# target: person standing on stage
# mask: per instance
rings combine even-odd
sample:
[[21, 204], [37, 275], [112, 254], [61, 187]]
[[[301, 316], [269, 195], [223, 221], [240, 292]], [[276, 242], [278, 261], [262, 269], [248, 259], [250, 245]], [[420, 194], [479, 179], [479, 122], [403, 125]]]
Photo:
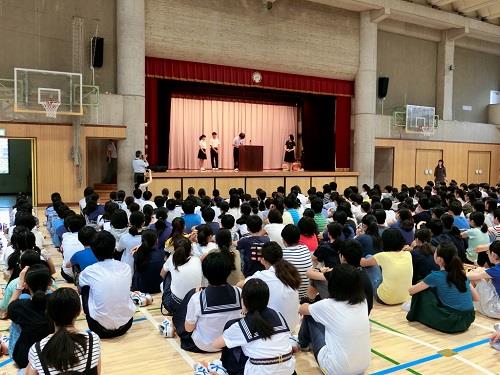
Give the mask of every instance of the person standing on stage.
[[292, 163], [295, 162], [295, 152], [296, 144], [294, 141], [294, 135], [290, 134], [288, 139], [285, 144], [285, 151], [284, 160], [288, 165], [288, 170], [291, 171], [292, 169]]
[[443, 160], [438, 160], [438, 164], [435, 168], [434, 175], [435, 179], [435, 183], [442, 183], [447, 181], [446, 168], [444, 165], [444, 164]]
[[241, 133], [233, 139], [233, 153], [234, 165], [234, 169], [237, 173], [239, 170], [239, 146], [244, 145], [245, 133]]
[[198, 153], [199, 165], [201, 171], [205, 171], [204, 165], [205, 161], [207, 158], [207, 148], [206, 137], [203, 133], [199, 138], [199, 149]]
[[210, 151], [212, 170], [218, 170], [219, 162], [220, 141], [216, 132], [212, 132], [212, 137], [209, 142], [210, 146]]
[[144, 181], [144, 177], [145, 173], [149, 166], [149, 165], [146, 159], [146, 156], [142, 154], [143, 153], [140, 150], [136, 151], [136, 156], [134, 160], [132, 161], [132, 165], [134, 173], [134, 184], [138, 182], [138, 177], [140, 176], [142, 177], [142, 181]]
[[114, 141], [110, 139], [107, 144], [106, 151], [107, 170], [105, 179], [103, 183], [110, 184], [116, 182], [117, 172], [117, 150]]

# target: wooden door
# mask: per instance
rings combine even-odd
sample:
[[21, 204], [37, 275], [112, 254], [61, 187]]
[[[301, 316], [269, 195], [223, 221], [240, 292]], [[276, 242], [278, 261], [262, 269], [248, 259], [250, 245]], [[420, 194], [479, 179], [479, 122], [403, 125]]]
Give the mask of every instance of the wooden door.
[[416, 149], [415, 170], [415, 184], [423, 186], [430, 180], [434, 181], [434, 170], [439, 160], [443, 158], [443, 150], [421, 149]]
[[469, 151], [468, 156], [468, 183], [474, 183], [476, 184], [485, 182], [488, 183], [490, 182], [490, 172], [491, 156], [491, 152], [487, 151]]

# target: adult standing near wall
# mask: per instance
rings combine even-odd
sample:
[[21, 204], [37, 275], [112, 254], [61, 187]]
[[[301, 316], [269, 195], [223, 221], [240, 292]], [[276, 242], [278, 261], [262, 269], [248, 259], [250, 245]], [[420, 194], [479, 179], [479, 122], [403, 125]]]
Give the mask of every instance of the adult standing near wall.
[[106, 149], [106, 154], [107, 170], [105, 178], [104, 183], [109, 184], [116, 182], [117, 170], [117, 149], [115, 144], [113, 140], [109, 139]]
[[142, 183], [144, 180], [144, 176], [149, 166], [145, 155], [139, 150], [137, 151], [136, 152], [136, 156], [134, 160], [133, 159], [132, 164], [134, 175], [134, 183], [137, 183], [141, 176], [142, 178]]
[[244, 145], [245, 133], [241, 133], [233, 139], [233, 153], [234, 165], [234, 169], [236, 172], [239, 171], [239, 146]]
[[284, 151], [285, 150], [284, 159], [285, 163], [287, 163], [288, 167], [288, 171], [292, 171], [292, 165], [295, 161], [295, 154], [296, 144], [294, 140], [294, 135], [290, 134], [288, 139], [285, 143]]
[[443, 159], [442, 161], [441, 158], [438, 162], [437, 166], [435, 168], [434, 175], [435, 179], [435, 183], [439, 183], [446, 182], [447, 180], [446, 168], [444, 165]]

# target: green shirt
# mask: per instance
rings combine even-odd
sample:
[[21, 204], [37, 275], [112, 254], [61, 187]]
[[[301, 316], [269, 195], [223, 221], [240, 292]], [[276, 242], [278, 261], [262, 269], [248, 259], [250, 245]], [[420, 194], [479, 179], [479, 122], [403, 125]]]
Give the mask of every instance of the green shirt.
[[320, 214], [315, 214], [314, 219], [315, 222], [317, 226], [318, 232], [320, 233], [324, 231], [326, 226], [327, 226], [327, 221], [322, 214], [323, 213], [318, 213]]

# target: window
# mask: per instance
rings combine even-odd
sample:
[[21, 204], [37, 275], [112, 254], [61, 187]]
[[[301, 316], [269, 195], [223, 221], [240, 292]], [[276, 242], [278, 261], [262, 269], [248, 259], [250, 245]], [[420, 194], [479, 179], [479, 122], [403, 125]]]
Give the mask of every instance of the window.
[[4, 138], [0, 138], [0, 174], [9, 174], [9, 144], [8, 139]]

